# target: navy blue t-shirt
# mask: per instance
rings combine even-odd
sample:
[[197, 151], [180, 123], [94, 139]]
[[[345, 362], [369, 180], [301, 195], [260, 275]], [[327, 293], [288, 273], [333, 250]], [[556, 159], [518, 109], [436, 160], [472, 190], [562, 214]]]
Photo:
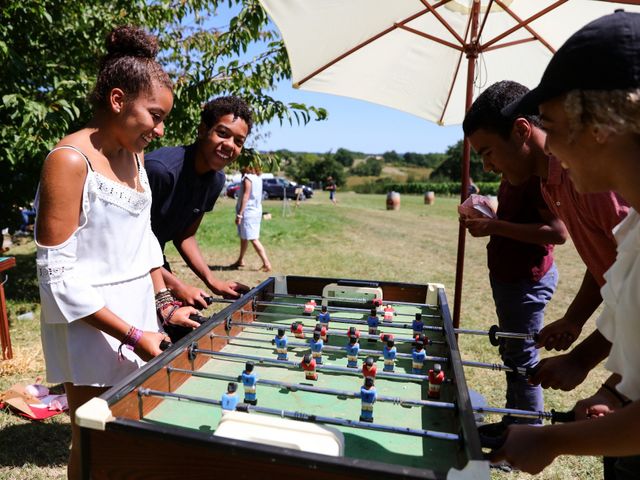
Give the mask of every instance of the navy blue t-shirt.
[[195, 170], [195, 144], [190, 146], [170, 147], [164, 147], [149, 153], [145, 155], [145, 168], [148, 175], [152, 193], [151, 219], [152, 229], [158, 240], [163, 250], [166, 243], [182, 237], [183, 232], [189, 227], [204, 213], [212, 210], [221, 192], [225, 182], [225, 174], [221, 171], [210, 171], [202, 175], [198, 175]]

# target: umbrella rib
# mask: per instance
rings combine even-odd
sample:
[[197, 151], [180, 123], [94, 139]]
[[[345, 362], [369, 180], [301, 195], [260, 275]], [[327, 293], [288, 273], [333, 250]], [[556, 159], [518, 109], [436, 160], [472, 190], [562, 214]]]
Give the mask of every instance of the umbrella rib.
[[478, 28], [478, 33], [477, 38], [479, 39], [482, 35], [484, 28], [491, 10], [492, 5], [494, 2], [494, 0], [490, 0], [485, 11], [481, 25], [479, 29]]
[[444, 45], [459, 51], [463, 51], [463, 47], [434, 36], [405, 25], [396, 25], [401, 29], [417, 35], [433, 41]]
[[504, 10], [518, 22], [516, 26], [509, 29], [481, 46], [482, 50], [484, 50], [503, 38], [509, 35], [520, 28], [524, 28], [546, 47], [548, 48], [551, 53], [555, 53], [555, 49], [528, 25], [540, 17], [557, 8], [569, 0], [560, 0], [542, 10], [541, 11], [525, 20], [521, 19], [500, 0], [495, 0], [497, 4], [501, 6]]
[[[429, 13], [430, 9], [424, 9], [408, 17], [400, 22], [398, 22], [357, 45], [353, 47], [317, 69], [293, 84], [293, 88], [298, 88], [312, 78], [350, 55], [394, 30], [401, 28], [406, 24], [423, 15]], [[451, 0], [444, 0], [441, 4], [443, 4]]]
[[438, 20], [458, 41], [462, 45], [464, 45], [464, 41], [462, 37], [451, 27], [449, 23], [445, 21], [441, 15], [435, 9], [444, 4], [448, 3], [448, 1], [444, 1], [434, 6], [430, 5], [427, 0], [419, 0]]
[[498, 49], [512, 46], [520, 44], [532, 42], [537, 40], [536, 38], [532, 37], [529, 38], [507, 42], [492, 46], [488, 48], [483, 48], [483, 52], [485, 52]]
[[[448, 107], [453, 91], [455, 85], [455, 81], [458, 75], [458, 74], [463, 56], [463, 52], [461, 51], [454, 73], [443, 109], [440, 117], [438, 121], [438, 125], [443, 125], [443, 119]], [[468, 38], [467, 37], [471, 28], [472, 20], [472, 16], [469, 17], [465, 31], [465, 35], [464, 38]]]

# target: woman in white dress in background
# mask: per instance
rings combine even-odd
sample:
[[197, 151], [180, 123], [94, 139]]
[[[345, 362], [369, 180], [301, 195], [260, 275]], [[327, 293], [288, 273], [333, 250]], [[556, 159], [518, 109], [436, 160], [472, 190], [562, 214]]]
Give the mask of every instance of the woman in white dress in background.
[[240, 238], [240, 252], [237, 260], [231, 267], [238, 268], [244, 266], [244, 258], [250, 241], [263, 263], [259, 270], [266, 272], [271, 271], [271, 264], [267, 256], [266, 251], [259, 239], [262, 216], [262, 191], [263, 193], [261, 174], [260, 170], [255, 167], [246, 167], [242, 169], [243, 176], [236, 206], [236, 216], [235, 220]]

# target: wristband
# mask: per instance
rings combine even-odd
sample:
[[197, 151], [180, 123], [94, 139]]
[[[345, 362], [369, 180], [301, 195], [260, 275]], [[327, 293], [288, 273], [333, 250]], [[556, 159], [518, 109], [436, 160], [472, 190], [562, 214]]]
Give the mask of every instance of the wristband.
[[122, 353], [122, 348], [125, 347], [133, 351], [143, 334], [143, 331], [133, 326], [131, 326], [121, 344], [118, 349], [118, 356], [120, 361], [124, 360], [124, 356]]

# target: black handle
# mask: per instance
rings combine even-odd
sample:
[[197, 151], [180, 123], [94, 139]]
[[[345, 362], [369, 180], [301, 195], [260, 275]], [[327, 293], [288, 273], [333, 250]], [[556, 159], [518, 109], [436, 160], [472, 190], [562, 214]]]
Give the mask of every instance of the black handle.
[[214, 297], [212, 296], [205, 296], [207, 297], [203, 297], [203, 298], [207, 304], [207, 305], [211, 305], [214, 301]]
[[492, 326], [491, 326], [488, 332], [489, 339], [492, 346], [499, 346], [500, 342], [496, 335], [499, 331], [499, 329], [498, 325], [494, 325]]
[[551, 422], [554, 424], [557, 423], [566, 423], [575, 421], [575, 411], [573, 410], [565, 412], [558, 412], [553, 409], [551, 410], [552, 416]]
[[160, 343], [159, 348], [163, 351], [167, 350], [168, 348], [172, 347], [173, 344], [169, 341], [163, 339]]
[[202, 324], [209, 319], [208, 318], [198, 314], [190, 314], [188, 318], [200, 324]]

